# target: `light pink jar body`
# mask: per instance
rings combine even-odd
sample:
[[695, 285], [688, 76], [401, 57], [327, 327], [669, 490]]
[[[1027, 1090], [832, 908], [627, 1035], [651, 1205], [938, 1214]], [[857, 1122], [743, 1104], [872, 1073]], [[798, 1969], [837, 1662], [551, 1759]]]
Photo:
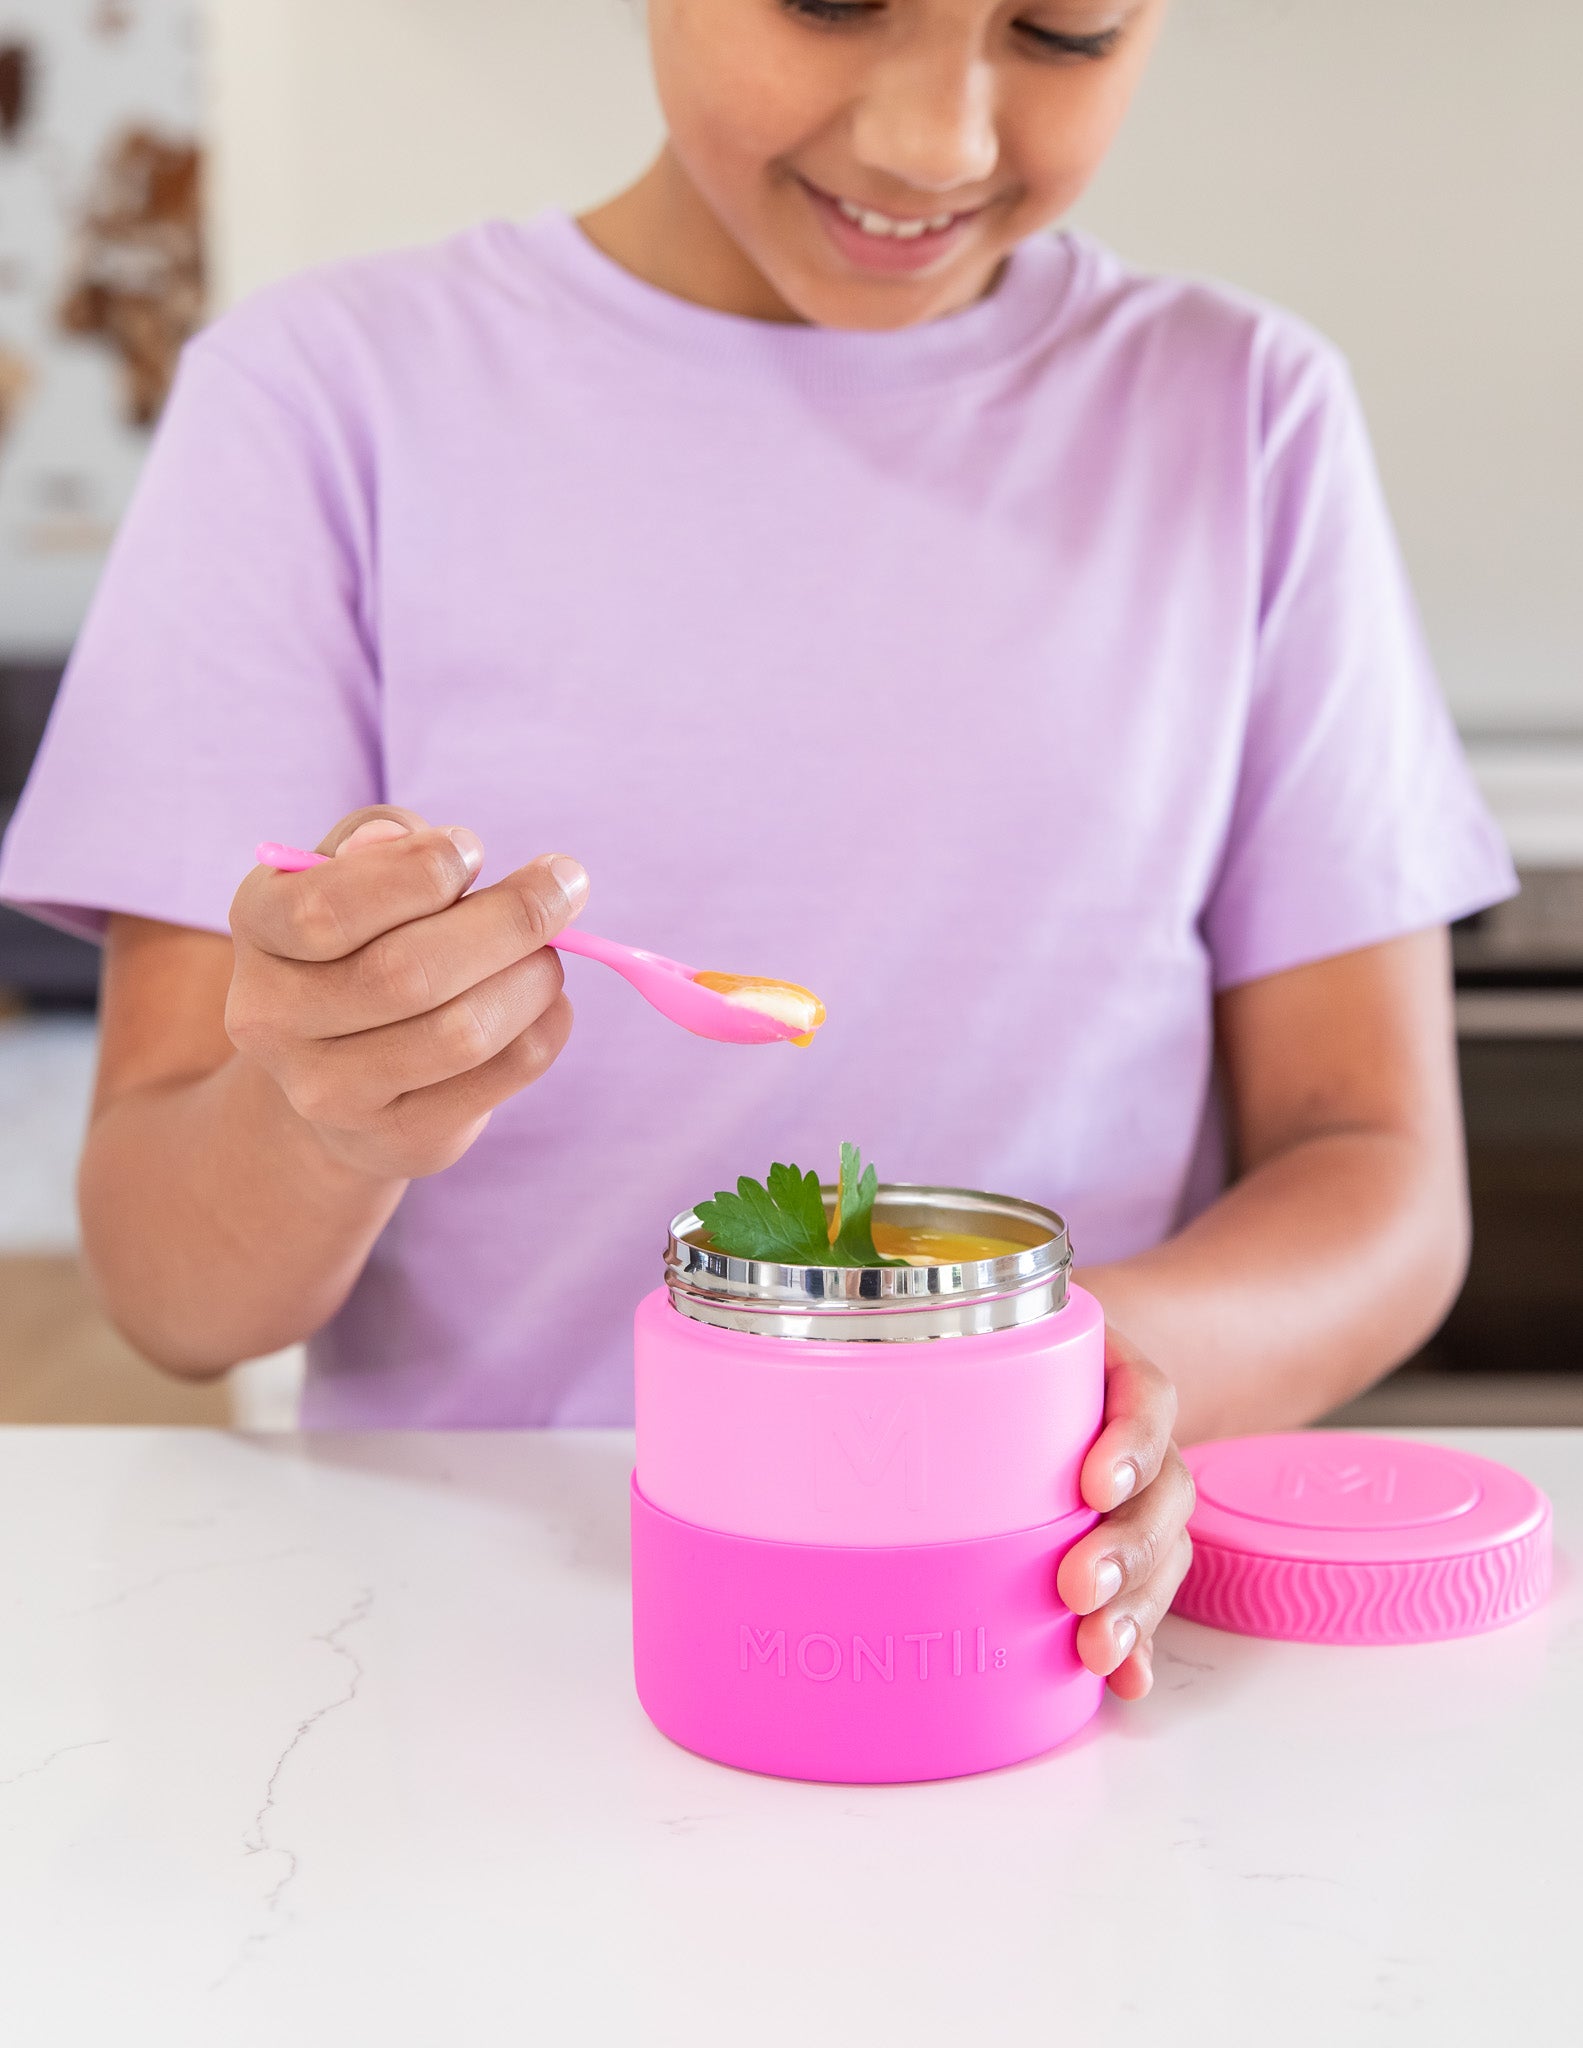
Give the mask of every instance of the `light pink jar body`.
[[1064, 1741], [1096, 1712], [1104, 1686], [1076, 1657], [1075, 1622], [1054, 1585], [1061, 1555], [1097, 1518], [1080, 1500], [1078, 1472], [1102, 1420], [1104, 1325], [1097, 1302], [1077, 1287], [1059, 1312], [1011, 1329], [905, 1343], [791, 1340], [711, 1327], [679, 1314], [662, 1287], [640, 1305], [636, 1322], [637, 1465], [633, 1485], [634, 1652], [639, 1697], [656, 1726], [683, 1746], [722, 1762], [778, 1775], [849, 1783], [948, 1777], [1019, 1761]]

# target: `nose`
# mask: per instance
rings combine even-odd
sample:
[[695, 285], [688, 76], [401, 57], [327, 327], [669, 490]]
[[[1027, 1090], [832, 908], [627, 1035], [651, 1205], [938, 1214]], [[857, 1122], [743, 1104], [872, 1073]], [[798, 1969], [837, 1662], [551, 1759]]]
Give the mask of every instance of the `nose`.
[[999, 160], [994, 68], [975, 53], [947, 46], [915, 47], [894, 53], [870, 73], [853, 117], [852, 149], [858, 161], [876, 172], [923, 191], [942, 194], [988, 179]]

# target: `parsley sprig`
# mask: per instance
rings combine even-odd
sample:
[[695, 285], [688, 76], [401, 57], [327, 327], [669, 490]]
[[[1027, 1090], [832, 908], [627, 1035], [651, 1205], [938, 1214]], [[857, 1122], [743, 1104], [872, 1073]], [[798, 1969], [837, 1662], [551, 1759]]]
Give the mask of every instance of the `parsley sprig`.
[[715, 1250], [732, 1257], [797, 1266], [874, 1267], [904, 1265], [907, 1261], [883, 1257], [874, 1246], [871, 1219], [879, 1184], [874, 1166], [863, 1167], [859, 1148], [843, 1141], [841, 1147], [835, 1222], [827, 1218], [818, 1175], [792, 1164], [774, 1163], [762, 1183], [745, 1176], [738, 1179], [736, 1193], [721, 1190], [695, 1210]]

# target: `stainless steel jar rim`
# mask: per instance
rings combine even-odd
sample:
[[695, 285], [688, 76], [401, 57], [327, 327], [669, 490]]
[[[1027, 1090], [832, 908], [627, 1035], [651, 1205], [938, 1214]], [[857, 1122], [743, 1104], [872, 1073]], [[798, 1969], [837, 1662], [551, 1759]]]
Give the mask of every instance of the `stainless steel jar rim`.
[[695, 1211], [682, 1212], [671, 1224], [664, 1275], [674, 1307], [695, 1320], [758, 1334], [843, 1341], [908, 1341], [1014, 1327], [1064, 1307], [1072, 1254], [1063, 1218], [1040, 1205], [963, 1188], [885, 1184], [877, 1191], [876, 1221], [1028, 1241], [1016, 1254], [928, 1266], [872, 1268], [794, 1266], [728, 1257], [698, 1240], [707, 1236]]

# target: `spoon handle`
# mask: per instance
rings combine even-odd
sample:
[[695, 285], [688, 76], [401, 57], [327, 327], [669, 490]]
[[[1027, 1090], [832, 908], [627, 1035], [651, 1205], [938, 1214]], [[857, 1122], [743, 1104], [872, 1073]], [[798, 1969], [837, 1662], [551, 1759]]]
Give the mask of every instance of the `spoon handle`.
[[589, 933], [566, 929], [547, 942], [555, 950], [576, 954], [619, 969], [631, 963], [627, 957], [628, 949]]
[[330, 857], [294, 848], [275, 842], [263, 842], [255, 849], [255, 858], [258, 864], [285, 873], [303, 872], [315, 865], [326, 864]]
[[609, 940], [579, 929], [567, 928], [547, 942], [552, 949], [576, 954], [603, 964], [624, 975], [646, 968], [666, 970], [691, 978], [691, 971], [664, 956]]

